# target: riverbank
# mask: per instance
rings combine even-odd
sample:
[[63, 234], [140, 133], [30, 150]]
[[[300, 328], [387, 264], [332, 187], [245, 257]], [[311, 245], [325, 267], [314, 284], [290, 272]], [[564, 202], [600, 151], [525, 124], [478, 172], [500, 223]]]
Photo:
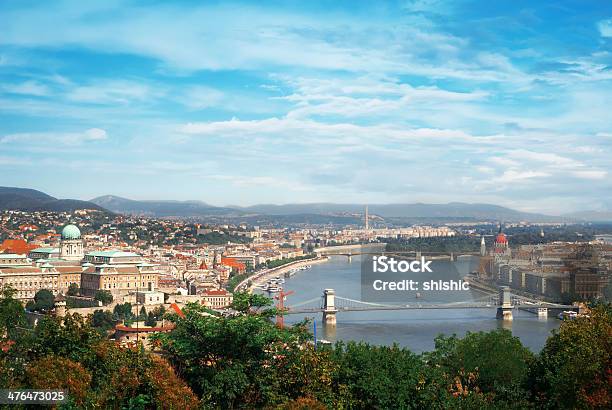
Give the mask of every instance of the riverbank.
[[[315, 258], [302, 260], [289, 263], [276, 268], [266, 269], [245, 279], [235, 287], [236, 291], [243, 291], [252, 292], [255, 287], [266, 282], [271, 278], [277, 276], [282, 275], [292, 269], [296, 269], [304, 266], [323, 263], [328, 261], [328, 256], [320, 256]], [[250, 280], [251, 286], [247, 286]]]

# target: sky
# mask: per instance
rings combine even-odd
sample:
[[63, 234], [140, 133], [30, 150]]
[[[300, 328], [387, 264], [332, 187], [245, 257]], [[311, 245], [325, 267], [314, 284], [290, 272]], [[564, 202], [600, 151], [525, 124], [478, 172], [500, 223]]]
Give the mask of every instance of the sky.
[[0, 185], [35, 188], [60, 198], [90, 199], [106, 193], [136, 199], [200, 200], [216, 205], [323, 202], [352, 203], [449, 202], [492, 203], [517, 209], [557, 214], [582, 210], [612, 210], [612, 1], [524, 1], [412, 0], [398, 2], [318, 1], [189, 2], [123, 1], [1, 1], [0, 7]]

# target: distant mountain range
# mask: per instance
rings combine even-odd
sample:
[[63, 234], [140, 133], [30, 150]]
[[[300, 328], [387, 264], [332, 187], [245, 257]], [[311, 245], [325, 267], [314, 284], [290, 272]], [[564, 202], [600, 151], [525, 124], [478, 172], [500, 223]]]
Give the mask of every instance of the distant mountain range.
[[[109, 195], [92, 199], [91, 202], [117, 213], [163, 217], [190, 217], [223, 216], [242, 217], [251, 220], [257, 215], [274, 216], [285, 221], [294, 220], [323, 220], [319, 216], [339, 218], [347, 218], [352, 221], [361, 219], [354, 216], [364, 214], [364, 204], [344, 204], [322, 203], [276, 205], [266, 204], [243, 207], [238, 206], [216, 207], [200, 201], [137, 201]], [[375, 204], [369, 206], [369, 214], [387, 218], [424, 218], [433, 219], [437, 218], [515, 221], [527, 220], [532, 221], [550, 221], [560, 219], [546, 215], [521, 212], [495, 205], [483, 204], [453, 203], [445, 204]]]
[[[453, 202], [446, 204], [426, 204], [422, 203], [406, 204], [374, 204], [367, 206], [371, 215], [378, 215], [385, 218], [469, 218], [483, 220], [517, 221], [524, 220], [551, 220], [555, 217], [539, 214], [522, 212], [501, 206], [486, 204]], [[308, 204], [264, 205], [256, 205], [248, 207], [238, 208], [250, 213], [281, 215], [287, 215], [307, 213], [328, 214], [363, 214], [365, 208], [363, 204], [347, 204], [314, 203]]]
[[102, 211], [107, 210], [91, 202], [87, 201], [68, 199], [58, 199], [37, 190], [12, 187], [0, 187], [0, 210], [44, 211], [69, 212], [79, 209], [96, 209]]
[[581, 221], [602, 222], [607, 222], [612, 221], [612, 211], [584, 211], [580, 212], [576, 212], [568, 214], [562, 215], [568, 218]]
[[201, 201], [184, 201], [162, 200], [147, 200], [137, 201], [111, 195], [106, 195], [92, 199], [91, 202], [99, 206], [114, 212], [133, 215], [138, 215], [156, 217], [186, 217], [223, 216], [230, 216], [241, 215], [242, 212], [232, 208], [220, 207], [216, 207], [205, 203]]
[[[218, 207], [199, 201], [145, 200], [133, 200], [111, 195], [101, 196], [88, 201], [55, 198], [42, 192], [31, 189], [0, 187], [0, 209], [67, 211], [78, 209], [96, 209], [125, 214], [158, 217], [232, 219], [253, 222], [318, 223], [331, 222], [360, 223], [364, 210], [364, 204], [344, 204], [322, 203], [275, 205], [265, 204], [246, 207], [234, 206]], [[369, 214], [395, 221], [436, 220], [472, 220], [513, 222], [518, 221], [544, 222], [563, 221], [612, 221], [612, 212], [579, 212], [556, 217], [541, 214], [521, 212], [501, 206], [488, 204], [451, 202], [447, 204], [369, 204]]]

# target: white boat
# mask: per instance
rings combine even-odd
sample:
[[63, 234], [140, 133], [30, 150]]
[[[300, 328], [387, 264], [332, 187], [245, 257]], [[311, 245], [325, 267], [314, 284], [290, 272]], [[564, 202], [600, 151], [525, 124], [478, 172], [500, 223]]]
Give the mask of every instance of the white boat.
[[571, 311], [564, 311], [560, 313], [559, 312], [558, 318], [562, 320], [566, 320], [565, 319], [569, 320], [576, 319], [578, 316], [577, 312]]
[[267, 291], [269, 287], [270, 286], [266, 283], [262, 285], [261, 284], [261, 289], [265, 291]]
[[271, 293], [276, 293], [282, 291], [282, 288], [278, 286], [272, 286], [268, 287], [267, 291]]

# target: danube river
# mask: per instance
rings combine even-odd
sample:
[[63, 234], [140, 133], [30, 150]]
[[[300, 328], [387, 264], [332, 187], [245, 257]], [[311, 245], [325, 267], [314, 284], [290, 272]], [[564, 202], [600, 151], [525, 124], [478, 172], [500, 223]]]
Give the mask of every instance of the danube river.
[[[508, 329], [533, 351], [540, 351], [551, 331], [559, 326], [560, 322], [557, 318], [540, 319], [531, 313], [514, 310], [514, 321], [506, 322], [496, 319], [496, 308], [468, 309], [417, 310], [338, 312], [336, 326], [323, 325], [321, 314], [298, 315], [286, 315], [285, 323], [294, 323], [306, 317], [316, 319], [318, 337], [332, 341], [363, 341], [374, 344], [389, 345], [395, 342], [416, 352], [428, 351], [434, 349], [434, 338], [440, 334], [450, 335], [454, 333], [461, 336], [470, 331], [487, 331], [502, 327]], [[332, 256], [327, 263], [318, 264], [307, 270], [300, 271], [286, 281], [283, 288], [296, 292], [286, 298], [286, 305], [291, 306], [321, 296], [324, 288], [334, 288], [337, 296], [353, 299], [361, 300], [361, 286], [360, 282], [361, 262], [359, 257], [355, 257], [349, 262], [346, 256]], [[434, 293], [422, 292], [419, 299], [410, 294], [411, 303], [448, 303], [481, 300], [487, 296], [477, 291], [471, 290], [467, 292], [446, 292]], [[449, 269], [438, 266], [437, 272], [447, 279], [459, 279], [473, 268], [473, 261], [469, 258], [462, 258]]]

